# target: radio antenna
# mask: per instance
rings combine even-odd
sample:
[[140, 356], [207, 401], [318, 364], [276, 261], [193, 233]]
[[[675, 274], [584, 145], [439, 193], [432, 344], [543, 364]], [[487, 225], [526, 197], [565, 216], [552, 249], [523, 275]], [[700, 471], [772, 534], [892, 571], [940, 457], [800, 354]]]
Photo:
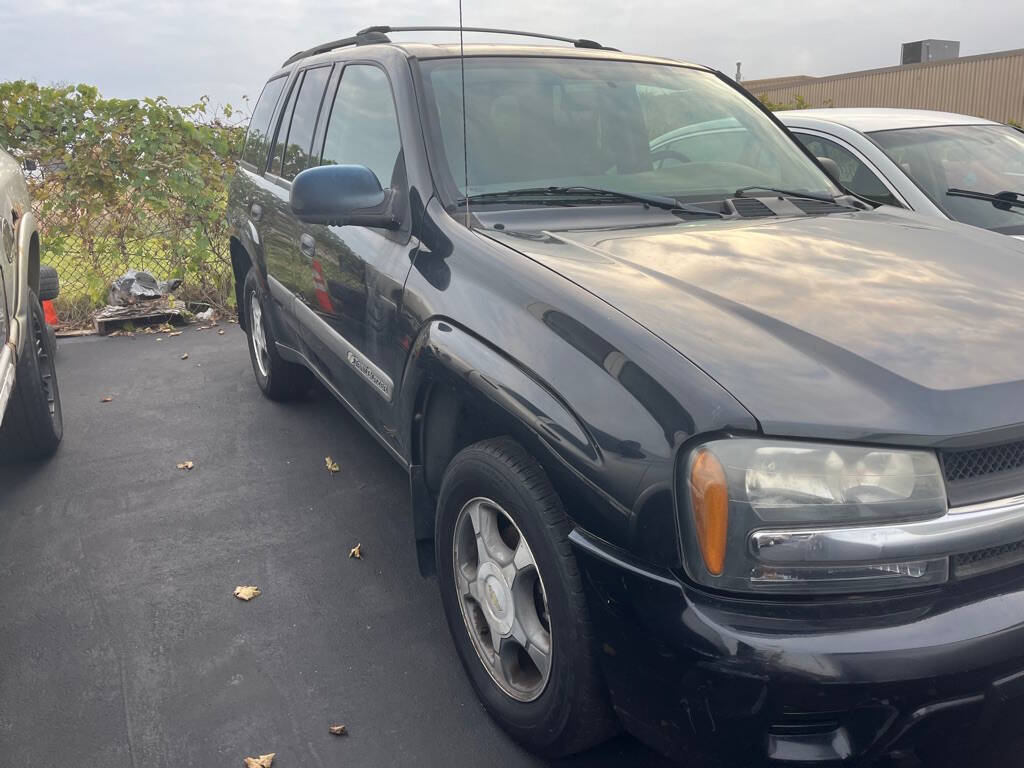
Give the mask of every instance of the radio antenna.
[[464, 53], [462, 0], [459, 0], [459, 30], [460, 52], [461, 82], [462, 115], [464, 147], [464, 174], [465, 196], [465, 226], [470, 229], [470, 203], [468, 157], [468, 141], [466, 107], [465, 66]]

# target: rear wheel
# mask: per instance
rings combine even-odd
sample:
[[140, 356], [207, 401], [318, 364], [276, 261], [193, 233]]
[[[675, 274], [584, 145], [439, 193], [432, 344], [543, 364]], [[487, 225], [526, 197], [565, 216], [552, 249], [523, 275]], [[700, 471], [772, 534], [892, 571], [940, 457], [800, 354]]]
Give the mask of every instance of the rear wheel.
[[535, 752], [555, 757], [577, 752], [607, 739], [617, 728], [599, 671], [580, 575], [568, 541], [570, 526], [559, 500], [540, 465], [512, 438], [500, 438], [484, 441], [461, 451], [448, 466], [440, 493], [435, 539], [439, 583], [446, 616], [460, 658], [479, 697], [490, 713], [511, 736]]
[[300, 396], [308, 390], [312, 382], [311, 374], [304, 366], [293, 364], [283, 359], [278, 352], [267, 312], [269, 301], [261, 287], [256, 268], [252, 266], [244, 282], [245, 311], [247, 315], [247, 326], [248, 344], [253, 370], [259, 387], [268, 398], [276, 400], [286, 400]]
[[63, 436], [62, 413], [54, 361], [55, 348], [52, 336], [48, 333], [41, 305], [37, 297], [32, 293], [29, 303], [28, 333], [15, 373], [15, 386], [7, 406], [0, 429], [0, 456], [7, 460], [33, 460], [47, 457], [55, 452]]

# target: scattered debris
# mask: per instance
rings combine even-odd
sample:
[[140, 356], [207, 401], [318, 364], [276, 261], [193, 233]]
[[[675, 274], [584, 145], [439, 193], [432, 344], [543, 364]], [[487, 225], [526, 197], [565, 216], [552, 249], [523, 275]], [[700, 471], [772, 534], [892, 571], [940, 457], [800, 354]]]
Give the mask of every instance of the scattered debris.
[[276, 753], [271, 753], [267, 754], [261, 755], [257, 758], [249, 757], [244, 758], [245, 768], [271, 768]]
[[102, 404], [103, 403], [108, 403], [112, 402], [113, 398], [110, 396], [106, 396], [101, 399]]
[[183, 353], [181, 357], [181, 360], [185, 360], [188, 359], [189, 356], [187, 352], [185, 353]]
[[347, 726], [343, 724], [338, 724], [329, 726], [329, 732], [333, 735], [340, 736], [344, 736], [348, 735]]
[[[128, 323], [123, 325], [119, 328], [106, 335], [113, 336], [134, 336], [134, 331], [130, 323]], [[97, 327], [97, 332], [103, 333], [103, 330]]]
[[181, 462], [176, 465], [178, 469], [183, 470], [190, 470], [194, 468], [194, 462], [190, 460], [186, 460], [188, 461]]
[[168, 333], [169, 338], [170, 337], [174, 337], [182, 335], [183, 331], [175, 331]]
[[215, 320], [216, 314], [215, 310], [211, 307], [196, 314], [196, 318], [201, 321], [206, 322], [211, 322]]
[[219, 329], [218, 332], [219, 335], [224, 335], [225, 331], [224, 329]]
[[261, 594], [261, 590], [258, 586], [248, 585], [241, 585], [236, 587], [233, 593], [235, 597], [240, 600], [248, 602]]
[[326, 468], [332, 475], [339, 472], [339, 467], [338, 463], [333, 460], [329, 455], [325, 459]]
[[349, 551], [349, 558], [362, 559], [361, 543], [356, 543], [358, 544]]
[[158, 341], [158, 342], [163, 340], [163, 338], [162, 337], [158, 337], [157, 336], [156, 341]]

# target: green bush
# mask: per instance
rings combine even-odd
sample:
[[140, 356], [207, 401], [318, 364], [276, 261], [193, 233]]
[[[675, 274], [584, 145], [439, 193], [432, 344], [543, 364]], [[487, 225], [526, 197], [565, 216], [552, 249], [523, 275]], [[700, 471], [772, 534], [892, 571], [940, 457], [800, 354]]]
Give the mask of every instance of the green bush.
[[194, 104], [174, 107], [161, 97], [140, 100], [103, 98], [96, 88], [88, 85], [44, 86], [28, 81], [0, 82], [0, 145], [34, 170], [26, 170], [42, 235], [43, 260], [59, 269], [63, 294], [57, 305], [65, 320], [78, 321], [87, 310], [104, 303], [108, 283], [127, 268], [149, 269], [159, 278], [182, 277], [186, 283], [176, 295], [224, 306], [230, 301], [230, 260], [225, 212], [228, 187], [244, 136], [244, 116], [228, 106], [213, 109], [205, 98]]

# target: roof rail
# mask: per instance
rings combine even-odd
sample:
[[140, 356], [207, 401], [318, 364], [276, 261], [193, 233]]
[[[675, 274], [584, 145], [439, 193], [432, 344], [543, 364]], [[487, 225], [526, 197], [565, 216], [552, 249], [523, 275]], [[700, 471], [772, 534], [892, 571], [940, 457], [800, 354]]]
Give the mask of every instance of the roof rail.
[[600, 43], [587, 39], [566, 37], [541, 33], [495, 28], [447, 26], [413, 26], [395, 27], [382, 25], [380, 26], [372, 26], [360, 31], [358, 35], [374, 33], [407, 32], [439, 31], [446, 32], [476, 32], [530, 37], [570, 43], [576, 48], [605, 49]]
[[386, 33], [393, 32], [476, 32], [529, 37], [570, 43], [577, 48], [616, 50], [602, 45], [596, 41], [579, 38], [572, 38], [548, 34], [495, 28], [446, 26], [412, 26], [396, 27], [381, 25], [369, 27], [358, 32], [353, 36], [325, 43], [296, 53], [287, 59], [281, 66], [286, 66], [298, 60], [340, 48], [391, 42]]
[[326, 43], [295, 53], [282, 64], [283, 67], [302, 59], [340, 48], [390, 42], [389, 38], [384, 34], [371, 30], [364, 30], [351, 37], [340, 39]]

